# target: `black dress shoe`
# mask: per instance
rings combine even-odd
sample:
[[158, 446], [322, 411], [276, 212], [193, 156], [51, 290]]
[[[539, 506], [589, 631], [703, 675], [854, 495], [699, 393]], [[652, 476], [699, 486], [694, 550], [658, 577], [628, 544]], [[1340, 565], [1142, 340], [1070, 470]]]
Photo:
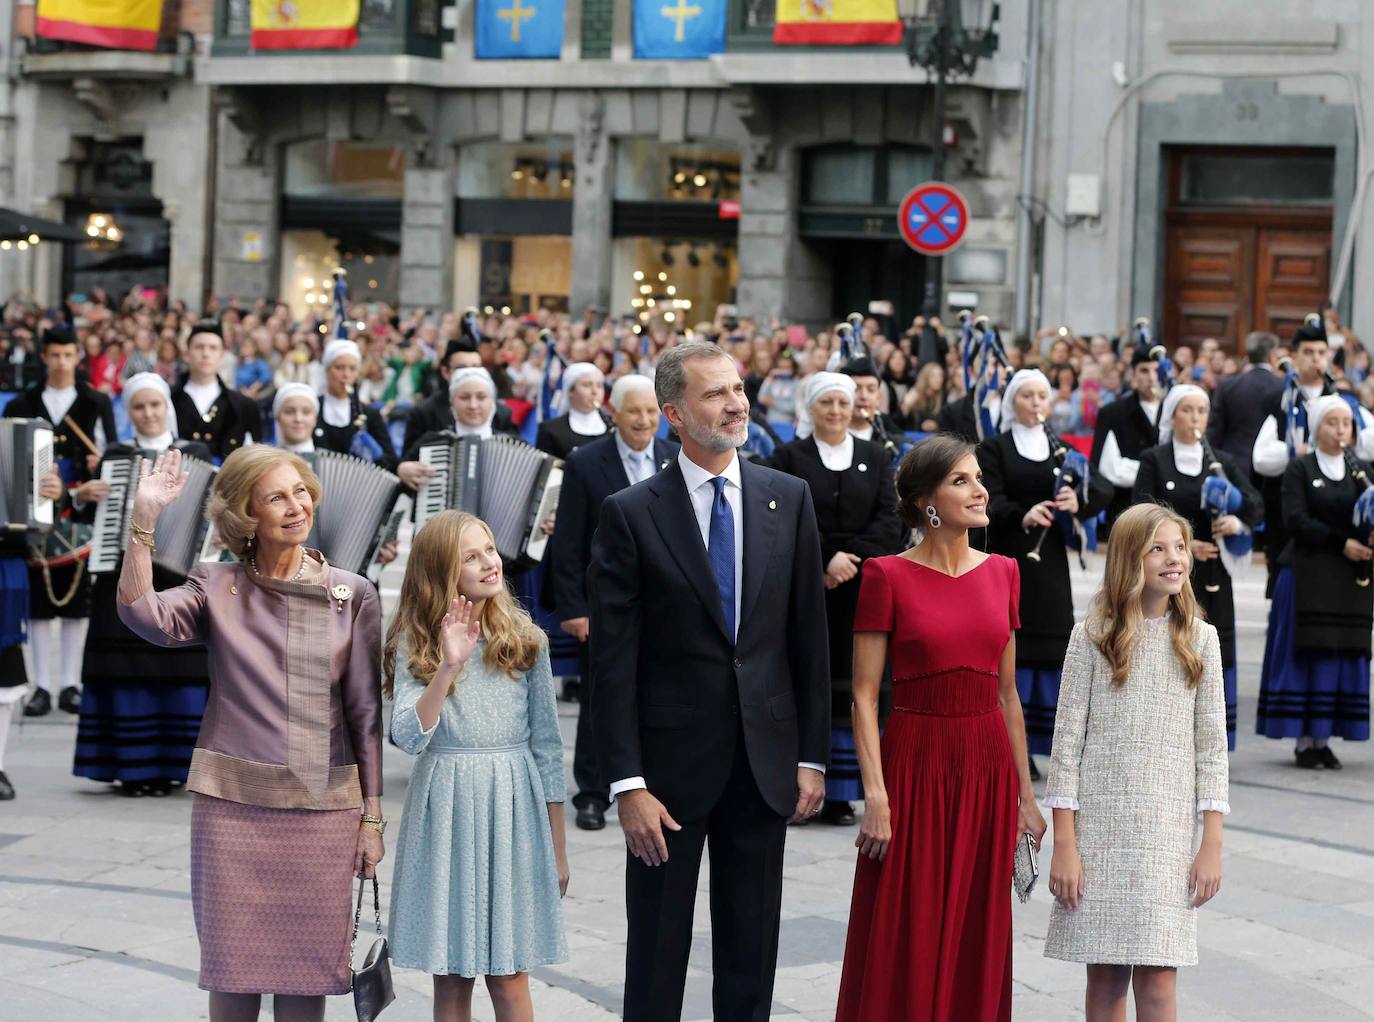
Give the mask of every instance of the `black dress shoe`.
[[604, 809], [594, 804], [578, 807], [576, 817], [576, 826], [580, 829], [590, 831], [599, 831], [605, 827], [605, 818]]
[[1033, 756], [1028, 756], [1029, 774], [1032, 781], [1040, 781], [1042, 776]]
[[1320, 751], [1314, 747], [1310, 747], [1300, 750], [1295, 750], [1295, 756], [1296, 764], [1299, 768], [1311, 770], [1321, 769], [1324, 765]]
[[13, 800], [16, 796], [16, 791], [4, 771], [0, 771], [0, 801]]
[[819, 821], [834, 826], [851, 826], [857, 821], [851, 804], [845, 801], [837, 801], [825, 800], [818, 816]]
[[26, 702], [23, 713], [27, 717], [40, 717], [49, 714], [52, 708], [52, 698], [46, 690], [39, 688], [34, 693]]
[[1332, 770], [1341, 770], [1343, 767], [1340, 761], [1329, 746], [1324, 746], [1317, 750], [1320, 756], [1322, 765], [1325, 769]]
[[73, 686], [67, 686], [59, 693], [58, 705], [61, 710], [71, 714], [79, 714], [81, 705], [81, 690]]

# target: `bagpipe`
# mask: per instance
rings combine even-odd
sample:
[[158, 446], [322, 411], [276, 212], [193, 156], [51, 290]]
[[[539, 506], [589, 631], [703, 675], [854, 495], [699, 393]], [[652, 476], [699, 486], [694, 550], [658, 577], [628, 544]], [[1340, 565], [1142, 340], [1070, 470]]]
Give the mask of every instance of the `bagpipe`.
[[965, 392], [971, 395], [977, 435], [980, 441], [997, 434], [997, 426], [993, 422], [987, 400], [988, 394], [999, 392], [1004, 384], [1003, 375], [1010, 375], [1011, 369], [1000, 334], [987, 315], [977, 316], [969, 310], [960, 310], [959, 319], [962, 327], [961, 358]]
[[[1203, 451], [1204, 466], [1208, 474], [1202, 483], [1201, 498], [1202, 509], [1208, 512], [1214, 525], [1222, 517], [1239, 513], [1243, 506], [1244, 500], [1242, 493], [1229, 479], [1220, 460], [1215, 454], [1203, 430], [1196, 430], [1196, 438]], [[1248, 569], [1253, 549], [1253, 535], [1247, 526], [1241, 533], [1223, 537], [1219, 545], [1222, 559], [1229, 575], [1233, 578]]]
[[[1360, 541], [1369, 546], [1374, 540], [1374, 488], [1363, 465], [1355, 455], [1350, 445], [1342, 444], [1342, 452], [1347, 468], [1347, 472], [1360, 488], [1352, 513], [1352, 525], [1359, 531]], [[1371, 561], [1361, 561], [1356, 564], [1356, 584], [1363, 589], [1369, 587], [1371, 583]]]
[[[861, 313], [855, 312], [848, 315], [845, 322], [837, 325], [834, 332], [840, 339], [839, 351], [827, 362], [827, 371], [843, 372], [853, 363], [867, 359], [877, 376], [877, 366], [872, 364], [871, 356], [862, 338], [862, 328], [864, 317]], [[882, 414], [879, 410], [860, 409], [859, 414], [872, 426], [874, 439], [893, 459], [899, 459], [913, 446], [903, 435], [893, 436], [888, 430]]]
[[[1064, 443], [1042, 415], [1040, 422], [1048, 442], [1054, 469], [1050, 499], [1057, 499], [1060, 490], [1067, 487], [1075, 493], [1081, 507], [1086, 505], [1089, 499], [1090, 463], [1081, 452]], [[1066, 511], [1056, 509], [1053, 525], [1043, 529], [1034, 546], [1027, 554], [1028, 559], [1038, 563], [1041, 559], [1041, 547], [1051, 528], [1058, 530], [1066, 548], [1078, 554], [1080, 568], [1087, 570], [1083, 552], [1087, 545], [1086, 533], [1077, 516]]]
[[463, 336], [475, 345], [480, 345], [484, 339], [480, 326], [478, 308], [469, 306], [465, 311], [460, 322], [460, 328]]
[[[561, 414], [561, 389], [559, 385], [562, 369], [566, 368], [568, 362], [556, 351], [556, 336], [551, 329], [545, 328], [540, 331], [539, 340], [545, 347], [546, 357], [534, 414], [536, 424]], [[553, 369], [556, 363], [560, 370], [558, 381], [553, 376]]]
[[[1301, 388], [1300, 378], [1291, 356], [1285, 356], [1277, 362], [1279, 370], [1285, 374], [1284, 389], [1281, 398], [1281, 408], [1285, 421], [1285, 439], [1290, 458], [1298, 456], [1297, 435], [1299, 428], [1308, 447], [1314, 447], [1314, 441], [1308, 434], [1307, 399]], [[1357, 396], [1352, 393], [1339, 391], [1334, 377], [1329, 371], [1324, 371], [1321, 396], [1339, 395], [1350, 406], [1357, 436], [1362, 422], [1361, 408]], [[1294, 336], [1294, 349], [1305, 340], [1326, 340], [1326, 335], [1323, 317], [1317, 313], [1309, 313]]]
[[[350, 419], [354, 431], [347, 454], [370, 464], [380, 461], [384, 455], [383, 447], [367, 432], [367, 417], [355, 387], [349, 391]], [[348, 319], [349, 288], [347, 282], [347, 271], [342, 267], [336, 267], [333, 272], [331, 320], [330, 337], [334, 340], [349, 340]]]
[[1132, 335], [1134, 347], [1138, 353], [1143, 353], [1148, 360], [1158, 364], [1157, 375], [1159, 387], [1158, 399], [1159, 403], [1153, 425], [1158, 430], [1163, 410], [1164, 399], [1176, 381], [1176, 367], [1168, 355], [1166, 346], [1154, 338], [1151, 321], [1148, 317], [1137, 317], [1132, 326]]

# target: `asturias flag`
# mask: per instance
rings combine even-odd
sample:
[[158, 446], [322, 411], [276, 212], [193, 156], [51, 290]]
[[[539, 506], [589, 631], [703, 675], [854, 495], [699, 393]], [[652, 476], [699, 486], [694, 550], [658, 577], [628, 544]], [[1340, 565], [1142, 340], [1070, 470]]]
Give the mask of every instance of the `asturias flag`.
[[268, 49], [283, 50], [351, 48], [357, 45], [360, 0], [251, 0], [251, 45], [253, 49]]
[[564, 0], [476, 0], [475, 55], [480, 59], [559, 58], [564, 32]]
[[634, 54], [637, 59], [703, 59], [725, 50], [727, 0], [633, 0], [633, 32]]
[[777, 0], [774, 42], [778, 44], [809, 45], [831, 45], [900, 44], [903, 36], [903, 26], [899, 17], [896, 0]]
[[36, 33], [41, 37], [109, 48], [147, 50], [157, 49], [163, 6], [162, 0], [38, 0], [36, 15]]

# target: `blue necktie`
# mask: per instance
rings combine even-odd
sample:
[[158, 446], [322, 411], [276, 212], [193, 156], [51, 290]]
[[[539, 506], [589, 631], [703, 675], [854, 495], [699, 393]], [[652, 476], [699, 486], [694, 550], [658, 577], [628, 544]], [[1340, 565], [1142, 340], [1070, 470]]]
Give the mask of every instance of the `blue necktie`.
[[724, 477], [716, 476], [712, 480], [715, 491], [711, 514], [708, 547], [708, 555], [720, 594], [727, 633], [733, 642], [735, 635], [735, 582], [734, 527], [733, 514], [724, 492], [726, 481]]

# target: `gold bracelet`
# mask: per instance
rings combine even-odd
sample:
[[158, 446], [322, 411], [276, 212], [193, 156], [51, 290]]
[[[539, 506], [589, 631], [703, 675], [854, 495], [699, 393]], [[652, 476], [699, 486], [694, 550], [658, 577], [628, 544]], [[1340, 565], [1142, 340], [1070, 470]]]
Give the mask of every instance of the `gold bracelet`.
[[152, 537], [154, 533], [154, 529], [150, 529], [139, 526], [131, 516], [129, 523], [131, 530], [137, 535]]
[[135, 533], [131, 538], [131, 542], [146, 546], [152, 552], [156, 553], [156, 546], [151, 536]]

